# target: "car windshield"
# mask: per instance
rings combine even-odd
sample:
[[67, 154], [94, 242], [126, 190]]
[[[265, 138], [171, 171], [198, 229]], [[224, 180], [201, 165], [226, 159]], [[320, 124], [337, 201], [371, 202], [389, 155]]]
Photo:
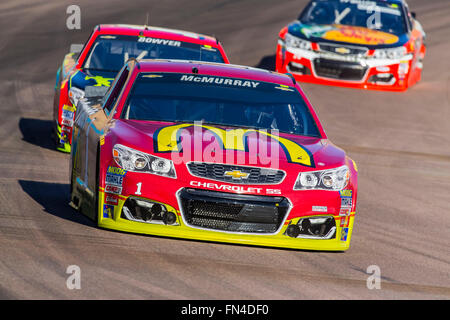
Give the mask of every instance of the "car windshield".
[[129, 58], [147, 59], [175, 59], [201, 61], [224, 63], [224, 59], [218, 49], [207, 45], [202, 45], [188, 42], [137, 36], [111, 35], [100, 35], [92, 46], [88, 55], [84, 63], [83, 68], [91, 70], [113, 71], [118, 72]]
[[145, 73], [137, 76], [122, 113], [122, 119], [173, 122], [200, 122], [206, 124], [270, 130], [306, 136], [321, 137], [316, 124], [303, 98], [295, 88], [279, 84], [252, 80], [193, 74], [165, 73]]
[[400, 35], [406, 33], [406, 25], [402, 8], [400, 4], [387, 1], [353, 0], [312, 0], [299, 17], [300, 22], [305, 24], [326, 25], [330, 25], [335, 24], [364, 27], [375, 30], [386, 32], [391, 34]]

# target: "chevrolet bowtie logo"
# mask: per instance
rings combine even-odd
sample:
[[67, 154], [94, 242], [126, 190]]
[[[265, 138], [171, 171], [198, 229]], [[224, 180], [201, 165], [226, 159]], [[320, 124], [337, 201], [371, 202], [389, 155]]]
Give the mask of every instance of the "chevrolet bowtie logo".
[[226, 171], [224, 174], [224, 176], [230, 176], [234, 179], [238, 180], [239, 179], [244, 179], [248, 178], [249, 174], [249, 173], [242, 172], [238, 170], [235, 170], [231, 171]]
[[350, 53], [350, 50], [346, 48], [342, 47], [339, 47], [335, 49], [336, 52], [342, 54], [346, 54]]

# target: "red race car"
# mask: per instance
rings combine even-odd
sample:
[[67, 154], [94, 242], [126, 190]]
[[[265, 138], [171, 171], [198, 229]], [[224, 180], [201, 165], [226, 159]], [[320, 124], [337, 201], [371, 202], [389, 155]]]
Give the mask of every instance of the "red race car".
[[357, 193], [357, 167], [344, 151], [331, 143], [324, 131], [312, 107], [297, 83], [290, 76], [254, 68], [214, 63], [159, 60], [129, 61], [122, 69], [104, 98], [96, 97], [95, 87], [87, 87], [85, 96], [77, 105], [71, 156], [71, 206], [93, 219], [102, 228], [163, 236], [276, 247], [343, 251], [349, 248], [355, 213]]
[[57, 73], [54, 100], [54, 117], [55, 125], [54, 132], [57, 149], [64, 152], [70, 152], [70, 147], [76, 102], [84, 95], [84, 87], [89, 86], [100, 86], [106, 91], [116, 74], [130, 58], [139, 58], [155, 59], [159, 58], [206, 61], [224, 63], [230, 63], [220, 43], [216, 38], [185, 31], [145, 26], [123, 25], [97, 25], [85, 45], [73, 45], [70, 53], [66, 55], [62, 64]]
[[410, 12], [405, 0], [375, 0], [371, 1], [351, 0], [311, 0], [298, 19], [282, 29], [279, 34], [276, 56], [276, 71], [284, 73], [291, 73], [298, 81], [357, 88], [403, 91], [420, 80], [426, 49], [424, 42], [425, 34], [420, 24], [415, 18], [415, 14]]

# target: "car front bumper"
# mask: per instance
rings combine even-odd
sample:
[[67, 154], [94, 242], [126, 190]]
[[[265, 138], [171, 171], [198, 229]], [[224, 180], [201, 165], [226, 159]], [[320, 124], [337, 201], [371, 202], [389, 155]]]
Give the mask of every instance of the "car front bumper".
[[[344, 251], [349, 248], [352, 234], [355, 212], [349, 209], [344, 217], [338, 211], [334, 214], [326, 213], [307, 213], [301, 216], [293, 217], [294, 204], [290, 203], [288, 211], [274, 232], [263, 233], [255, 232], [243, 232], [238, 229], [231, 231], [217, 230], [192, 224], [192, 220], [188, 220], [180, 193], [187, 188], [182, 188], [170, 197], [155, 193], [137, 196], [132, 194], [124, 195], [116, 195], [105, 192], [104, 188], [100, 187], [99, 194], [98, 223], [99, 227], [127, 232], [169, 237], [248, 245], [276, 247], [296, 249], [328, 251]], [[294, 237], [288, 235], [288, 227], [295, 224], [301, 219], [309, 218], [324, 217], [333, 219], [335, 224], [334, 235], [330, 238], [318, 238], [303, 236]], [[123, 210], [131, 198], [141, 201], [148, 201], [163, 206], [165, 211], [171, 213], [175, 218], [169, 225], [160, 220], [145, 221], [125, 213], [128, 209]], [[171, 198], [164, 202], [163, 198]]]
[[291, 73], [297, 81], [327, 85], [365, 89], [395, 91], [403, 91], [407, 89], [409, 84], [409, 77], [412, 64], [412, 55], [397, 60], [364, 58], [356, 59], [349, 59], [344, 56], [340, 56], [336, 54], [329, 54], [312, 50], [291, 49], [289, 50], [279, 44], [277, 49], [276, 60], [276, 70], [281, 73]]

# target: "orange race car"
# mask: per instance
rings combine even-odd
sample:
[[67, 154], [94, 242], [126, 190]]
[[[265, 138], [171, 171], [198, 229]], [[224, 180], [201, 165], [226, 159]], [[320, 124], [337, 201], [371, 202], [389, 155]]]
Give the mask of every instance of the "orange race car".
[[419, 22], [415, 18], [415, 14], [409, 11], [407, 3], [403, 0], [311, 0], [298, 19], [282, 29], [279, 34], [276, 57], [276, 71], [284, 73], [291, 73], [298, 81], [358, 88], [403, 91], [420, 80], [426, 49], [424, 41], [425, 33]]

